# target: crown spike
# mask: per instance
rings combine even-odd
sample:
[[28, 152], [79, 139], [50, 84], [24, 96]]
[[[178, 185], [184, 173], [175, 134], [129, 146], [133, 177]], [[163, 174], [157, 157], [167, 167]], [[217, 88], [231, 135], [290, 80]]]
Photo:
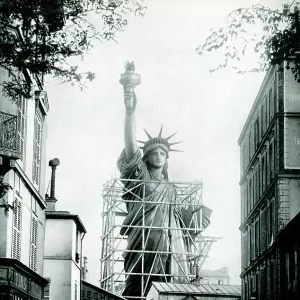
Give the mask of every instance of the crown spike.
[[146, 144], [146, 142], [144, 141], [137, 140], [137, 142], [144, 144]]
[[172, 152], [170, 151], [175, 152], [183, 152], [185, 151], [175, 149], [171, 149], [168, 151]]
[[176, 132], [167, 138], [165, 139], [168, 140], [173, 137], [173, 136], [177, 134], [177, 132]]
[[163, 124], [162, 124], [158, 137], [161, 138], [162, 134], [163, 126]]
[[184, 142], [182, 141], [179, 142], [169, 143], [170, 146], [182, 143]]
[[144, 129], [144, 130], [147, 135], [149, 139], [152, 139], [151, 135], [145, 130], [147, 129]]

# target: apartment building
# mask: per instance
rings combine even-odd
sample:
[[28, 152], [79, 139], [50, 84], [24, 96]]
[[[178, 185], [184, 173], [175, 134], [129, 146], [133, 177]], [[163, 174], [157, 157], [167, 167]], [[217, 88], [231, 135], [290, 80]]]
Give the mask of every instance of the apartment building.
[[[282, 262], [282, 256], [284, 244], [279, 234], [295, 217], [300, 211], [300, 124], [300, 84], [295, 81], [292, 72], [284, 67], [270, 67], [265, 77], [242, 131], [238, 142], [240, 147], [241, 157], [241, 177], [240, 181], [241, 199], [241, 220], [242, 268], [241, 272], [242, 286], [242, 299], [299, 299], [284, 297], [284, 283], [286, 279], [287, 271]], [[299, 287], [300, 277], [300, 269], [296, 268], [292, 277], [294, 281], [285, 284], [294, 288], [299, 297]], [[294, 260], [300, 262], [299, 249], [292, 254]], [[298, 285], [297, 289], [294, 285]]]

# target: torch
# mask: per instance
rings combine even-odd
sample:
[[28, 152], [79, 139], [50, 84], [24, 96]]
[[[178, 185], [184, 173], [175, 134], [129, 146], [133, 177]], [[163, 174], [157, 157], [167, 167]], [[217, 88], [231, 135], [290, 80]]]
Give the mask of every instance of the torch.
[[134, 88], [141, 83], [141, 76], [133, 71], [135, 71], [135, 69], [134, 62], [129, 63], [128, 61], [126, 65], [126, 69], [125, 73], [121, 74], [121, 77], [119, 81], [123, 86], [124, 90], [124, 97], [126, 108], [132, 111], [133, 111], [134, 107], [134, 98], [133, 100], [134, 94]]

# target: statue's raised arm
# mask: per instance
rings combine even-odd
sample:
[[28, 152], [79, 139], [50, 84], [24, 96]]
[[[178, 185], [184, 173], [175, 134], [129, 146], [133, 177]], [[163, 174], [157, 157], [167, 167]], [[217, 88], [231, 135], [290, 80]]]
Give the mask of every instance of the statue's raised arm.
[[127, 62], [126, 67], [126, 72], [121, 75], [120, 83], [124, 86], [124, 99], [126, 111], [125, 116], [125, 126], [124, 130], [125, 144], [125, 154], [127, 162], [131, 161], [135, 154], [138, 149], [136, 137], [135, 117], [134, 115], [136, 104], [136, 96], [134, 90], [135, 86], [139, 85], [141, 80], [140, 75], [135, 73], [135, 69], [134, 62]]

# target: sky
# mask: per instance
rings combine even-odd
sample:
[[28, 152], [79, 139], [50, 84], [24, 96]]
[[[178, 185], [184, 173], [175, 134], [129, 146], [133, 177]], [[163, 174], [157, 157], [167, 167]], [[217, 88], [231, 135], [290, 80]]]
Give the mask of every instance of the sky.
[[[214, 270], [227, 266], [232, 284], [240, 284], [240, 235], [239, 231], [240, 219], [240, 192], [239, 188], [240, 168], [239, 148], [237, 141], [265, 74], [255, 74], [239, 75], [229, 68], [210, 74], [209, 69], [215, 67], [223, 61], [220, 53], [208, 53], [200, 57], [195, 50], [204, 40], [211, 29], [222, 25], [226, 17], [232, 10], [242, 6], [247, 7], [256, 3], [276, 5], [282, 1], [222, 0], [153, 0], [144, 2], [148, 8], [145, 17], [129, 18], [129, 24], [125, 31], [118, 33], [117, 42], [98, 43], [85, 57], [83, 61], [78, 62], [81, 67], [96, 73], [96, 79], [87, 85], [87, 89], [81, 92], [78, 88], [47, 78], [47, 90], [50, 107], [48, 117], [47, 160], [57, 157], [61, 163], [56, 172], [56, 184], [57, 210], [66, 210], [79, 215], [88, 232], [84, 239], [83, 255], [88, 257], [88, 282], [99, 285], [100, 270], [102, 185], [116, 175], [116, 161], [123, 148], [124, 106], [123, 89], [119, 82], [120, 74], [124, 72], [124, 62], [134, 60], [137, 73], [141, 74], [141, 85], [135, 89], [138, 101], [136, 110], [137, 136], [139, 140], [147, 140], [143, 127], [152, 135], [157, 135], [162, 124], [164, 125], [163, 137], [178, 131], [175, 141], [185, 141], [178, 146], [184, 153], [171, 153], [169, 160], [169, 174], [170, 180], [190, 181], [203, 180], [203, 203], [213, 209], [210, 226], [205, 230], [204, 235], [222, 237], [213, 246], [203, 268]], [[47, 177], [49, 183], [50, 173], [49, 167]], [[249, 57], [248, 64], [255, 58]], [[95, 15], [92, 21], [98, 23]]]

